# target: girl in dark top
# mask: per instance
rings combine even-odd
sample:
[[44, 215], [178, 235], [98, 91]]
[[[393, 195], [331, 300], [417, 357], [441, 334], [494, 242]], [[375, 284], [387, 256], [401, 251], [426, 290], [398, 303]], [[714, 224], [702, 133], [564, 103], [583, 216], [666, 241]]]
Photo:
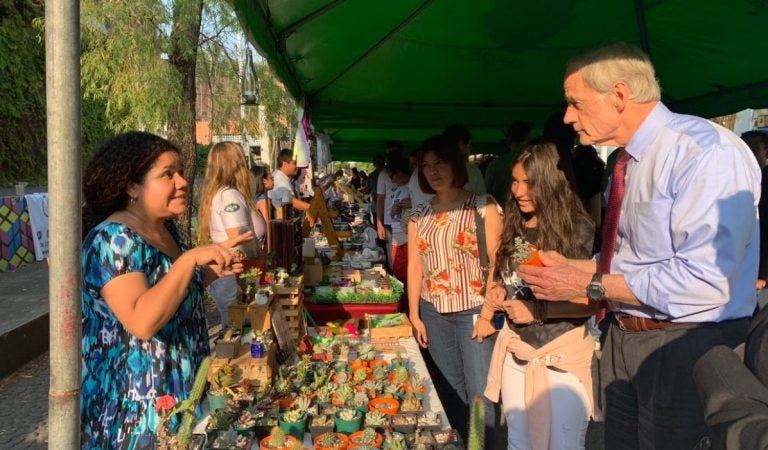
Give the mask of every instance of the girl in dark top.
[[506, 207], [501, 242], [496, 258], [494, 276], [489, 285], [487, 301], [507, 314], [506, 322], [497, 340], [485, 395], [497, 402], [500, 390], [508, 425], [508, 449], [584, 448], [585, 435], [592, 406], [591, 365], [595, 343], [584, 326], [594, 309], [587, 304], [537, 301], [531, 292], [515, 274], [516, 265], [524, 264], [526, 249], [556, 250], [569, 257], [588, 258], [591, 254], [594, 228], [579, 199], [571, 189], [565, 176], [557, 167], [559, 156], [553, 144], [545, 143], [527, 146], [512, 163], [512, 181], [508, 203]]

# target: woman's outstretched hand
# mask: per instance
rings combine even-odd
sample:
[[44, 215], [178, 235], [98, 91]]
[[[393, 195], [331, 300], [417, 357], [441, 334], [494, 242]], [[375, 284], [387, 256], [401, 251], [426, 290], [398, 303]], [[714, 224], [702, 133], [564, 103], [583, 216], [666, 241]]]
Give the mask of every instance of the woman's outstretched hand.
[[248, 231], [244, 233], [220, 243], [197, 247], [189, 251], [194, 258], [195, 264], [199, 266], [207, 266], [219, 277], [227, 276], [242, 273], [243, 269], [242, 258], [236, 256], [236, 252], [231, 251], [233, 248], [242, 243], [253, 239], [253, 231]]

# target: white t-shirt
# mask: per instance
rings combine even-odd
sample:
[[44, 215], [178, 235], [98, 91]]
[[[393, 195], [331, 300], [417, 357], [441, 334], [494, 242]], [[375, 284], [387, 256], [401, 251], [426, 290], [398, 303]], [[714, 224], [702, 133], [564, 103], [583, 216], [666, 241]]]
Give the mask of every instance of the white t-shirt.
[[392, 199], [389, 192], [395, 187], [397, 187], [392, 181], [390, 177], [386, 171], [382, 171], [378, 177], [376, 194], [384, 196], [383, 224], [388, 225], [392, 224], [391, 212], [392, 208]]
[[[250, 210], [243, 195], [237, 190], [233, 188], [223, 188], [213, 197], [211, 209], [211, 219], [209, 229], [211, 240], [215, 243], [219, 243], [229, 239], [226, 229], [237, 228], [244, 232], [253, 229], [256, 248], [262, 249], [266, 234], [266, 222], [257, 210]], [[242, 245], [247, 247], [247, 243]]]
[[[409, 198], [410, 196], [409, 186], [407, 185], [399, 186], [395, 185], [390, 191], [390, 195], [392, 198], [392, 205], [394, 205], [401, 201]], [[397, 233], [402, 233], [403, 231], [401, 225], [402, 212], [395, 215], [391, 218], [392, 222], [392, 227], [393, 239], [394, 242], [394, 235]], [[400, 242], [396, 245], [400, 245], [405, 242]], [[399, 242], [402, 239], [398, 239]]]
[[429, 194], [422, 191], [419, 184], [418, 176], [418, 172], [416, 169], [412, 174], [408, 184], [412, 206], [414, 208], [419, 205], [428, 203], [434, 196], [434, 194]]

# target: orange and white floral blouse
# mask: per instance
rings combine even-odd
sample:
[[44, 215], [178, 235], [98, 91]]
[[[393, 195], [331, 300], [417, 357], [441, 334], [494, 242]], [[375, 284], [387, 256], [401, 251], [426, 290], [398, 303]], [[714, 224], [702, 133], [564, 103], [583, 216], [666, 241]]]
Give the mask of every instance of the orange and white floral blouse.
[[[435, 213], [429, 203], [420, 205], [411, 211], [410, 219], [416, 222], [417, 237], [415, 241], [409, 240], [408, 245], [417, 245], [421, 260], [423, 277], [422, 282], [421, 298], [431, 303], [441, 313], [450, 313], [464, 311], [482, 305], [484, 298], [480, 293], [484, 283], [477, 244], [475, 210], [484, 218], [489, 196], [477, 196], [472, 193], [462, 205], [450, 211]], [[492, 205], [501, 213], [500, 207], [491, 200]]]

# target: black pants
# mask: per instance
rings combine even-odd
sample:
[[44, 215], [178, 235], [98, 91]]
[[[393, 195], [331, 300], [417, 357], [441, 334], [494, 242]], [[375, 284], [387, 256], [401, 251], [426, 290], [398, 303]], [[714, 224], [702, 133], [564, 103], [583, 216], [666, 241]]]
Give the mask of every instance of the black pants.
[[725, 345], [732, 348], [744, 341], [749, 324], [749, 318], [659, 330], [634, 332], [621, 330], [611, 316], [611, 321], [600, 364], [601, 388], [604, 400], [605, 426], [605, 445], [607, 449], [666, 449], [675, 450], [692, 449], [709, 435], [704, 420], [704, 412], [693, 379], [693, 367], [699, 357], [715, 345]]

